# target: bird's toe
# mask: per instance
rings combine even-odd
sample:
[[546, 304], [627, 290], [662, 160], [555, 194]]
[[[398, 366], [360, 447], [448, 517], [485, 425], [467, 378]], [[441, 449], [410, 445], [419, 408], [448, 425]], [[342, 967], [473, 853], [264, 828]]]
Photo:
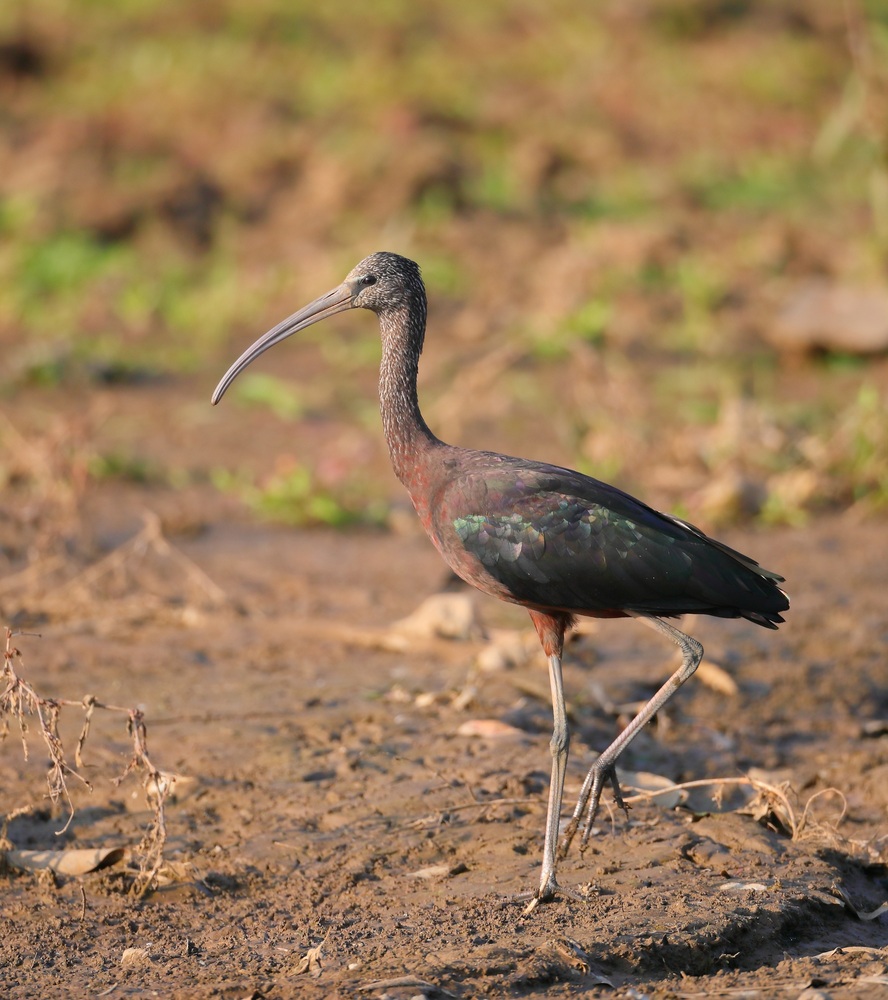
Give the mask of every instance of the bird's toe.
[[[523, 916], [528, 916], [534, 912], [541, 903], [548, 903], [559, 897], [568, 899], [581, 903], [588, 903], [588, 895], [577, 889], [562, 887], [553, 877], [530, 895], [530, 899], [523, 911]], [[522, 894], [519, 899], [527, 898], [526, 894]]]

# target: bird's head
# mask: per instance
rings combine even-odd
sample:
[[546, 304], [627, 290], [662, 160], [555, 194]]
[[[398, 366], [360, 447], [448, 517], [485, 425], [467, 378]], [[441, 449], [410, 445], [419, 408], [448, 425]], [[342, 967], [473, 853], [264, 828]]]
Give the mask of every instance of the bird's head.
[[378, 314], [388, 310], [395, 310], [409, 303], [423, 287], [419, 266], [413, 260], [388, 252], [378, 252], [367, 257], [349, 272], [341, 288], [351, 288], [353, 307], [370, 309]]
[[381, 317], [409, 307], [413, 301], [419, 306], [423, 324], [425, 316], [425, 296], [419, 266], [410, 259], [388, 252], [377, 252], [367, 257], [352, 269], [341, 284], [284, 320], [261, 337], [243, 353], [222, 378], [212, 396], [213, 405], [218, 402], [235, 378], [261, 354], [290, 336], [337, 313], [354, 308], [367, 308]]

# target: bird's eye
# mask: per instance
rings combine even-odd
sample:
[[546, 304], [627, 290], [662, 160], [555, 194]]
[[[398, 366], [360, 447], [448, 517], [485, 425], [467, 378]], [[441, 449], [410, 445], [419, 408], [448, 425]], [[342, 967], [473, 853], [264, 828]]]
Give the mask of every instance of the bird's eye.
[[374, 285], [377, 281], [377, 277], [372, 274], [368, 274], [361, 277], [360, 282], [361, 286], [369, 286]]

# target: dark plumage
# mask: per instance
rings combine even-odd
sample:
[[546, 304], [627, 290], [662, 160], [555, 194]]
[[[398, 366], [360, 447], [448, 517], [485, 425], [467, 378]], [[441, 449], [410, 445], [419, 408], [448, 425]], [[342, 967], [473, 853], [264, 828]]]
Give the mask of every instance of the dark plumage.
[[[444, 543], [449, 562], [462, 562], [462, 574], [474, 585], [520, 604], [575, 613], [612, 616], [634, 612], [664, 616], [699, 613], [730, 617], [744, 617], [773, 629], [787, 603], [774, 584], [778, 577], [739, 553], [711, 539], [689, 524], [658, 512], [610, 486], [567, 469], [473, 451], [438, 496], [432, 525]], [[476, 559], [481, 566], [467, 564], [465, 552]]]
[[426, 322], [426, 294], [417, 264], [392, 253], [376, 253], [362, 261], [339, 286], [276, 326], [246, 351], [223, 377], [212, 398], [216, 404], [236, 376], [261, 353], [301, 329], [348, 308], [367, 308], [378, 315], [383, 346], [379, 388], [381, 416], [394, 470], [408, 491], [428, 535], [450, 567], [467, 582], [493, 596], [527, 607], [548, 659], [553, 701], [552, 773], [540, 885], [528, 909], [564, 890], [556, 882], [556, 847], [569, 740], [561, 678], [563, 638], [576, 616], [635, 617], [667, 636], [682, 652], [682, 664], [590, 769], [560, 849], [566, 851], [585, 811], [584, 841], [588, 836], [604, 783], [610, 781], [618, 802], [622, 803], [614, 764], [633, 738], [694, 671], [702, 658], [702, 645], [663, 619], [693, 613], [745, 619], [775, 629], [790, 602], [777, 585], [783, 578], [679, 519], [656, 511], [617, 488], [570, 470], [532, 461], [447, 445], [432, 435], [418, 408], [416, 381]]

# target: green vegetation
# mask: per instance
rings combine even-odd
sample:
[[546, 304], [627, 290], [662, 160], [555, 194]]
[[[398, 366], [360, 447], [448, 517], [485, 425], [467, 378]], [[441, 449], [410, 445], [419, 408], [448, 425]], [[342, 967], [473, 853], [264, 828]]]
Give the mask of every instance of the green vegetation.
[[238, 495], [251, 509], [264, 518], [299, 527], [306, 527], [322, 525], [339, 528], [357, 525], [379, 526], [385, 523], [388, 515], [388, 505], [383, 499], [368, 497], [354, 479], [341, 484], [335, 492], [320, 485], [311, 469], [295, 461], [290, 461], [259, 483], [252, 481], [244, 473], [234, 474], [227, 470], [214, 470], [213, 479], [218, 489]]
[[91, 476], [97, 479], [118, 479], [141, 484], [161, 483], [167, 480], [161, 470], [152, 463], [144, 458], [118, 452], [93, 456], [88, 463], [88, 470]]
[[[320, 5], [303, 0], [223, 0], [214, 4], [152, 0], [9, 0], [0, 12], [0, 149], [9, 167], [0, 177], [0, 339], [10, 360], [0, 381], [4, 394], [55, 390], [86, 378], [107, 386], [139, 381], [144, 373], [197, 377], [227, 366], [232, 350], [334, 280], [369, 250], [396, 249], [422, 261], [432, 298], [435, 346], [423, 369], [423, 391], [433, 400], [454, 393], [461, 362], [482, 367], [512, 344], [523, 368], [447, 411], [462, 441], [474, 442], [469, 413], [499, 433], [481, 444], [545, 456], [553, 443], [590, 472], [628, 476], [662, 462], [686, 471], [651, 499], [675, 507], [685, 484], [741, 467], [766, 498], [754, 511], [770, 521], [859, 502], [886, 507], [885, 378], [881, 359], [809, 359], [800, 401], [763, 337], [795, 285], [814, 275], [849, 284], [884, 283], [888, 250], [888, 4], [670, 0], [595, 10], [564, 0], [542, 5], [511, 0]], [[306, 439], [299, 467], [262, 486], [236, 487], [252, 506], [271, 516], [338, 524], [368, 517], [359, 493], [382, 494], [389, 485], [336, 483], [327, 496], [312, 477], [312, 444], [303, 426], [315, 397], [298, 379], [279, 380], [272, 362], [238, 383], [233, 399], [272, 411]], [[373, 323], [344, 320], [303, 337], [321, 364], [306, 377], [339, 383], [323, 397], [349, 427], [379, 433], [370, 397], [379, 350]], [[710, 440], [764, 366], [751, 398], [776, 433], [757, 439], [758, 423], [716, 448]], [[812, 489], [785, 486], [790, 469], [810, 471]], [[110, 460], [93, 470], [98, 477], [134, 473]]]
[[299, 396], [297, 387], [273, 376], [255, 372], [249, 372], [240, 377], [232, 393], [239, 402], [246, 405], [266, 407], [282, 420], [296, 420], [304, 414], [304, 406]]

